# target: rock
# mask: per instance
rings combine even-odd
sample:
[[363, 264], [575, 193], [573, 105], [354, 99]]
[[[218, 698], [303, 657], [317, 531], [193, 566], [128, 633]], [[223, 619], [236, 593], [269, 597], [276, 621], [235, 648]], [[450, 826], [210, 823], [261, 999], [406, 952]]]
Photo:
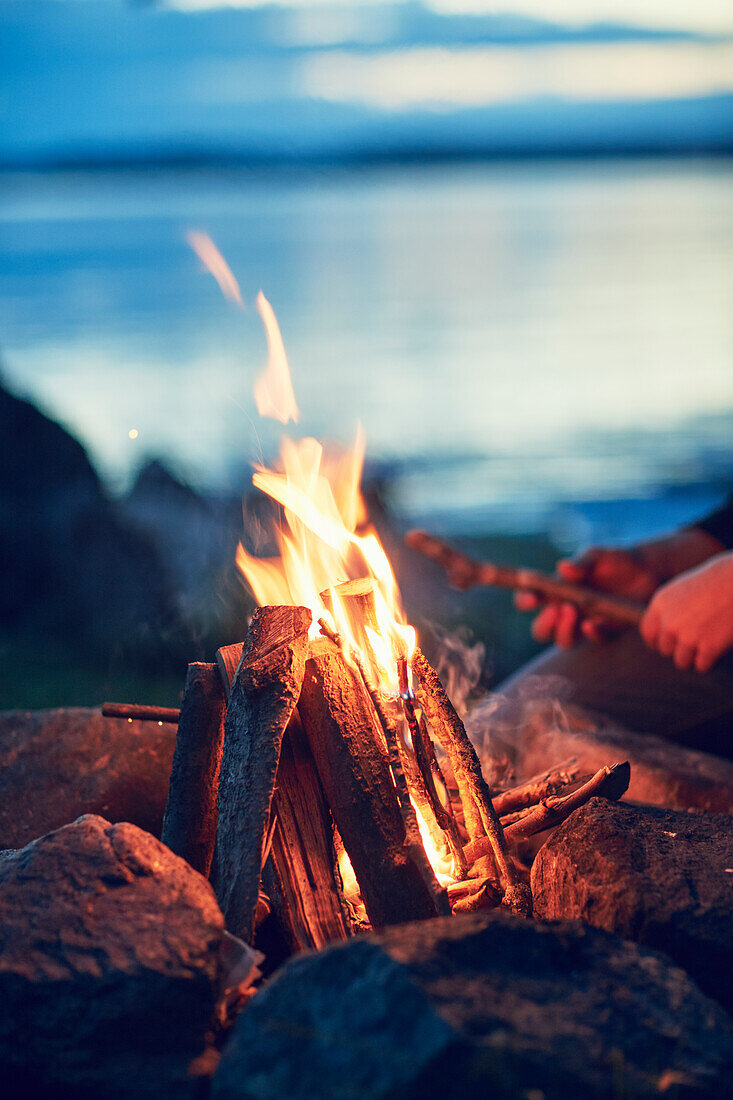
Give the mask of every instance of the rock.
[[539, 924], [502, 913], [479, 913], [394, 927], [379, 937], [369, 936], [291, 961], [252, 1001], [239, 1018], [213, 1081], [212, 1100], [306, 1100], [316, 1096], [321, 1100], [417, 1100], [432, 1096], [521, 1097], [595, 1097], [718, 1096], [725, 1092], [733, 1059], [733, 1024], [719, 1006], [705, 998], [687, 976], [663, 957], [578, 923]]
[[666, 952], [696, 980], [703, 990], [733, 1009], [733, 818], [723, 814], [686, 813], [626, 805], [595, 798], [556, 829], [534, 860], [531, 879], [536, 915], [546, 918], [581, 918], [591, 924]]
[[83, 813], [98, 813], [112, 821], [128, 821], [159, 836], [165, 806], [176, 735], [176, 725], [103, 718], [98, 710], [74, 708], [39, 711], [17, 711], [0, 713], [0, 848], [17, 848], [46, 833], [70, 822]]
[[96, 657], [125, 654], [140, 660], [145, 654], [165, 661], [180, 631], [180, 620], [166, 563], [148, 536], [124, 518], [119, 507], [108, 498], [81, 444], [65, 429], [27, 401], [8, 392], [0, 382], [0, 437], [3, 441], [3, 461], [0, 465], [0, 618], [5, 626], [42, 634], [46, 632], [66, 640]]
[[218, 954], [224, 923], [209, 883], [155, 839], [127, 822], [115, 825], [90, 814], [0, 860], [0, 1052], [5, 1096], [75, 1097], [81, 1100], [192, 1097], [198, 1095], [202, 1080], [190, 1063], [204, 1055], [206, 1030], [213, 1011], [218, 985]]

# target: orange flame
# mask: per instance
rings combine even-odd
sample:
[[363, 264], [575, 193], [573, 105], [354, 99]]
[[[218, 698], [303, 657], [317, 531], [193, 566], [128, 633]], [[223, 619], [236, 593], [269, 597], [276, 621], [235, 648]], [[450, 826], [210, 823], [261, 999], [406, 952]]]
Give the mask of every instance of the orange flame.
[[[315, 439], [306, 437], [296, 442], [284, 436], [277, 469], [257, 465], [252, 483], [283, 508], [282, 519], [275, 532], [279, 556], [265, 560], [252, 556], [240, 542], [235, 560], [259, 604], [305, 605], [312, 611], [312, 636], [319, 636], [319, 619], [340, 636], [346, 659], [357, 657], [367, 676], [380, 691], [396, 696], [399, 692], [397, 661], [400, 656], [410, 659], [416, 644], [416, 634], [405, 618], [396, 579], [376, 532], [369, 527], [360, 487], [365, 451], [364, 435], [359, 427], [353, 446], [340, 455], [327, 450]], [[292, 417], [298, 416], [281, 335], [271, 306], [260, 292], [256, 303], [266, 328], [270, 357], [267, 370], [254, 389], [261, 415], [277, 415], [292, 402]], [[424, 847], [441, 883], [453, 881], [451, 857], [439, 836], [433, 836], [416, 807]], [[339, 861], [347, 896], [358, 903], [358, 886], [345, 851]], [[272, 388], [266, 389], [268, 374], [273, 378]]]
[[[315, 635], [322, 617], [340, 634], [347, 648], [357, 651], [376, 684], [392, 692], [397, 692], [396, 659], [401, 654], [410, 657], [415, 645], [415, 634], [404, 618], [394, 573], [374, 530], [357, 533], [357, 524], [366, 515], [359, 488], [364, 454], [364, 437], [359, 430], [353, 447], [339, 458], [325, 451], [322, 445], [310, 437], [297, 442], [283, 438], [279, 471], [257, 466], [252, 483], [284, 507], [284, 520], [276, 532], [279, 558], [259, 559], [250, 555], [240, 543], [237, 553], [237, 563], [259, 603], [301, 604], [312, 609]], [[371, 616], [364, 618], [361, 605], [355, 609], [336, 589], [345, 581], [370, 580]]]
[[207, 234], [196, 231], [189, 231], [186, 235], [186, 239], [205, 267], [216, 280], [222, 292], [226, 298], [244, 308], [244, 305], [238, 283], [225, 260], [211, 239]]
[[257, 409], [261, 416], [274, 418], [284, 424], [292, 419], [296, 424], [300, 418], [291, 381], [288, 363], [279, 327], [272, 306], [260, 290], [256, 300], [256, 305], [265, 326], [268, 348], [268, 362], [264, 372], [255, 383], [254, 396]]

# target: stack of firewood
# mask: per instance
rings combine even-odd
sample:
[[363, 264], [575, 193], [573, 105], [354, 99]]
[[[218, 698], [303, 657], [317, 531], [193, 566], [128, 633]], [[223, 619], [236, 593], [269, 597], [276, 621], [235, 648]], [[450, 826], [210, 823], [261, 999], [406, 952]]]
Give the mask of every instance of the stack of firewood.
[[[357, 654], [349, 653], [328, 623], [321, 619], [321, 636], [311, 639], [311, 612], [301, 606], [260, 607], [253, 616], [246, 642], [219, 650], [216, 664], [190, 664], [182, 704], [162, 840], [212, 881], [230, 931], [251, 942], [260, 919], [274, 908], [291, 951], [321, 947], [362, 929], [502, 904], [522, 916], [532, 911], [527, 869], [517, 857], [526, 839], [555, 826], [595, 794], [619, 799], [629, 784], [629, 764], [609, 765], [593, 776], [579, 776], [572, 766], [556, 767], [522, 785], [491, 795], [473, 746], [438, 677], [420, 650], [399, 664], [399, 698], [386, 697], [370, 680]], [[418, 811], [434, 850], [442, 852], [453, 874], [441, 885], [427, 856], [418, 824]], [[359, 886], [355, 905], [353, 878]]]

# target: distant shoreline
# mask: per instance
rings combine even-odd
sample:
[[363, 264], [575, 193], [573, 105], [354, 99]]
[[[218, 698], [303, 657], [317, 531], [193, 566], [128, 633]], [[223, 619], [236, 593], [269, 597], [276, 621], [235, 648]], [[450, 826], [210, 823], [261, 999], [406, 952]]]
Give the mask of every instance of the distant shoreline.
[[727, 159], [733, 156], [733, 137], [714, 141], [684, 142], [584, 144], [570, 148], [541, 148], [519, 145], [498, 150], [481, 149], [408, 147], [398, 150], [377, 150], [347, 151], [339, 155], [233, 152], [174, 149], [152, 153], [128, 154], [69, 154], [64, 156], [33, 159], [0, 160], [0, 173], [26, 172], [111, 171], [148, 169], [178, 170], [238, 168], [284, 172], [293, 171], [355, 170], [373, 167], [410, 167], [420, 165], [502, 163], [537, 161], [589, 161], [655, 159], [694, 159], [700, 157]]

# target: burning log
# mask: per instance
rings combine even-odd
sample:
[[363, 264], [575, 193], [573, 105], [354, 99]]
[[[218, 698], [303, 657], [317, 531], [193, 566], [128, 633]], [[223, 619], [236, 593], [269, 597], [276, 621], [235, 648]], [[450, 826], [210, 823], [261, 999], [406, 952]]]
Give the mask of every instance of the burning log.
[[502, 566], [486, 562], [478, 562], [457, 551], [442, 541], [416, 529], [408, 533], [405, 539], [406, 544], [443, 567], [452, 585], [460, 590], [478, 586], [494, 586], [531, 592], [544, 598], [572, 604], [588, 616], [599, 616], [624, 626], [638, 626], [644, 613], [643, 606], [590, 589], [535, 570]]
[[230, 931], [247, 940], [251, 940], [260, 879], [262, 858], [283, 734], [291, 718], [300, 693], [308, 649], [308, 631], [311, 613], [304, 607], [263, 607], [254, 612], [247, 641], [232, 685], [226, 720], [218, 799], [219, 816], [216, 840], [217, 870], [215, 888]]
[[[526, 883], [522, 882], [511, 858], [497, 814], [475, 750], [459, 717], [445, 691], [438, 676], [418, 647], [412, 657], [412, 666], [421, 688], [420, 701], [429, 724], [438, 738], [450, 761], [459, 789], [469, 835], [476, 843], [481, 836], [487, 837], [481, 855], [493, 855], [504, 889], [504, 903], [515, 912], [527, 916], [531, 911], [531, 895]], [[472, 857], [465, 848], [469, 862], [474, 862], [478, 856]]]
[[191, 663], [188, 668], [161, 836], [161, 840], [176, 854], [182, 857], [196, 870], [208, 878], [214, 851], [217, 826], [217, 793], [224, 735], [224, 720], [226, 705], [222, 682], [215, 664]]
[[320, 949], [330, 943], [349, 939], [350, 928], [342, 907], [335, 869], [336, 858], [333, 843], [331, 818], [299, 716], [296, 709], [283, 738], [273, 804], [275, 820], [271, 851], [263, 872], [263, 883], [272, 901], [292, 950]]
[[437, 885], [430, 888], [406, 848], [405, 826], [385, 755], [380, 745], [382, 731], [377, 728], [371, 701], [359, 674], [350, 667], [334, 642], [326, 638], [312, 643], [298, 708], [330, 809], [359, 883], [362, 896], [371, 924], [375, 927], [433, 916], [439, 911], [436, 903]]
[[[596, 795], [614, 801], [620, 799], [627, 789], [630, 781], [630, 765], [626, 762], [605, 766], [574, 792], [562, 798], [551, 796], [542, 801], [528, 813], [506, 827], [503, 834], [510, 842], [515, 843], [556, 826], [565, 820], [569, 815]], [[466, 846], [466, 855], [470, 863], [491, 851], [487, 838], [473, 841]]]
[[[273, 795], [267, 854], [263, 861], [262, 880], [267, 895], [260, 894], [258, 905], [263, 910], [265, 898], [275, 911], [289, 945], [294, 952], [320, 948], [331, 942], [343, 941], [350, 933], [337, 880], [332, 821], [298, 713], [296, 708], [283, 736]], [[219, 649], [216, 655], [227, 697], [245, 646], [237, 643]]]

